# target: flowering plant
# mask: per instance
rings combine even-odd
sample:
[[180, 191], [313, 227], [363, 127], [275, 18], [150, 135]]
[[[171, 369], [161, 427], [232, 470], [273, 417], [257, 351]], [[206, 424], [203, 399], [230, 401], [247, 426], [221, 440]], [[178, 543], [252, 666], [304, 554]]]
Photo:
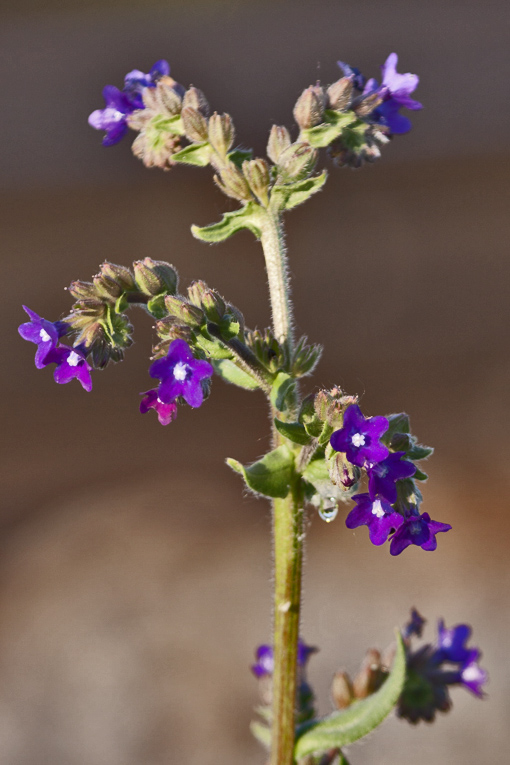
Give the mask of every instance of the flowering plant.
[[271, 329], [249, 329], [240, 310], [202, 281], [194, 281], [182, 292], [174, 266], [146, 257], [129, 267], [105, 261], [90, 282], [74, 281], [68, 290], [76, 301], [67, 317], [52, 323], [25, 307], [29, 320], [18, 328], [22, 337], [36, 345], [35, 365], [40, 369], [53, 365], [55, 382], [65, 384], [76, 378], [87, 392], [92, 389], [92, 371], [121, 360], [132, 342], [132, 328], [127, 311], [139, 306], [155, 319], [156, 337], [149, 374], [158, 384], [141, 394], [140, 412], [155, 411], [161, 425], [171, 424], [183, 404], [198, 409], [210, 394], [213, 375], [249, 391], [260, 391], [267, 397], [272, 421], [272, 449], [249, 466], [230, 458], [226, 461], [254, 494], [271, 499], [273, 510], [274, 606], [272, 643], [258, 647], [253, 672], [261, 684], [262, 705], [256, 709], [262, 719], [251, 724], [254, 735], [270, 750], [270, 765], [347, 763], [344, 747], [373, 731], [394, 708], [398, 716], [414, 723], [451, 708], [448, 686], [459, 684], [481, 697], [488, 674], [479, 666], [480, 650], [466, 646], [471, 631], [466, 624], [447, 629], [441, 620], [436, 643], [411, 651], [411, 638], [420, 637], [424, 621], [416, 610], [384, 655], [371, 648], [354, 680], [341, 670], [333, 678], [332, 695], [336, 710], [321, 720], [314, 707], [314, 693], [306, 678], [306, 665], [314, 650], [299, 637], [303, 548], [306, 517], [316, 512], [324, 521], [333, 521], [341, 507], [352, 503], [344, 523], [351, 529], [366, 525], [372, 545], [389, 544], [390, 555], [398, 556], [411, 544], [430, 552], [437, 548], [437, 535], [452, 528], [421, 511], [422, 495], [418, 484], [428, 479], [421, 466], [434, 450], [417, 442], [405, 413], [366, 417], [356, 397], [336, 388], [303, 395], [300, 382], [311, 375], [322, 353], [321, 346], [294, 336], [283, 215], [323, 189], [328, 173], [317, 169], [322, 148], [336, 166], [357, 168], [380, 157], [381, 149], [393, 136], [407, 132], [412, 125], [401, 109], [420, 110], [421, 104], [410, 97], [418, 85], [417, 75], [397, 73], [397, 56], [393, 52], [382, 67], [382, 83], [339, 61], [343, 76], [327, 88], [319, 83], [304, 89], [293, 110], [298, 132], [294, 139], [286, 127], [272, 126], [265, 159], [235, 145], [235, 130], [229, 114], [210, 113], [206, 96], [195, 87], [184, 88], [171, 77], [169, 63], [160, 59], [147, 74], [135, 69], [126, 75], [122, 90], [110, 85], [103, 90], [106, 107], [90, 114], [90, 126], [104, 131], [103, 145], [117, 144], [131, 129], [138, 134], [131, 149], [148, 166], [168, 170], [179, 165], [212, 166], [216, 185], [240, 206], [212, 225], [192, 228], [194, 237], [208, 243], [222, 242], [242, 229], [249, 229], [261, 243], [265, 258], [273, 321]]

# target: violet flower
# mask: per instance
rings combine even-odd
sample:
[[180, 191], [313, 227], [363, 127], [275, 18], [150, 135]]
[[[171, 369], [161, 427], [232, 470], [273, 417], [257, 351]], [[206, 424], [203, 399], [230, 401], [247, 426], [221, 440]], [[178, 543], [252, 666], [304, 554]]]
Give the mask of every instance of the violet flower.
[[411, 611], [411, 618], [402, 630], [402, 634], [403, 638], [407, 640], [414, 635], [421, 638], [424, 626], [426, 621], [419, 613], [414, 607]]
[[36, 313], [24, 305], [23, 308], [30, 318], [29, 322], [24, 323], [19, 326], [18, 331], [22, 338], [38, 345], [35, 356], [35, 364], [36, 368], [41, 369], [47, 365], [46, 357], [50, 351], [56, 348], [59, 338], [67, 333], [69, 326], [64, 322], [59, 321], [55, 322], [51, 322], [41, 317]]
[[90, 373], [92, 367], [89, 365], [83, 352], [79, 347], [72, 348], [61, 345], [51, 350], [45, 358], [45, 365], [52, 363], [56, 363], [56, 367], [54, 371], [54, 378], [57, 383], [61, 384], [65, 384], [76, 378], [87, 392], [90, 392], [92, 388], [92, 381]]
[[377, 496], [382, 497], [392, 505], [397, 499], [397, 492], [396, 481], [399, 480], [412, 477], [416, 471], [416, 467], [412, 462], [402, 459], [406, 452], [395, 452], [389, 454], [387, 458], [377, 463], [371, 463], [367, 465], [367, 471], [369, 478], [369, 493], [372, 500]]
[[164, 403], [159, 399], [157, 390], [153, 389], [141, 394], [144, 397], [140, 403], [140, 412], [144, 414], [148, 412], [150, 409], [154, 409], [157, 414], [159, 422], [163, 425], [167, 425], [175, 419], [177, 415], [177, 405], [174, 403]]
[[352, 403], [345, 411], [343, 421], [343, 427], [332, 434], [330, 442], [334, 450], [340, 452], [345, 452], [348, 460], [353, 464], [361, 467], [367, 463], [377, 463], [387, 458], [390, 451], [379, 440], [382, 435], [389, 427], [388, 421], [385, 417], [379, 416], [366, 419], [363, 415], [358, 405]]
[[190, 406], [195, 408], [201, 406], [204, 395], [201, 381], [211, 377], [213, 373], [213, 366], [208, 362], [194, 357], [188, 344], [183, 339], [175, 339], [170, 345], [167, 356], [154, 362], [151, 366], [149, 372], [150, 376], [161, 380], [157, 393], [159, 400], [164, 404], [173, 403], [177, 397], [181, 396]]
[[131, 102], [139, 109], [143, 109], [144, 106], [141, 94], [144, 88], [149, 87], [154, 87], [161, 77], [170, 75], [170, 66], [168, 61], [162, 59], [155, 63], [148, 74], [136, 69], [131, 71], [125, 76], [123, 92], [127, 94]]
[[379, 546], [386, 542], [390, 533], [399, 527], [404, 521], [402, 515], [394, 510], [391, 505], [382, 497], [376, 497], [372, 499], [369, 494], [364, 493], [356, 495], [352, 497], [357, 506], [350, 512], [345, 521], [347, 528], [353, 529], [363, 525], [367, 526], [369, 530], [369, 537], [372, 544]]
[[[274, 659], [273, 646], [265, 644], [260, 646], [256, 650], [256, 663], [251, 667], [252, 671], [256, 677], [271, 676], [274, 670]], [[297, 655], [297, 661], [298, 669], [303, 670], [306, 666], [310, 655], [318, 651], [316, 647], [306, 645], [303, 640], [299, 637]]]
[[472, 655], [472, 649], [468, 649], [465, 644], [469, 640], [471, 633], [471, 628], [467, 625], [461, 624], [449, 629], [446, 628], [443, 619], [438, 622], [438, 635], [437, 644], [438, 650], [445, 661], [460, 662], [466, 662]]
[[445, 532], [451, 529], [451, 525], [433, 521], [426, 512], [421, 515], [411, 515], [406, 518], [403, 523], [396, 532], [391, 541], [390, 550], [391, 555], [398, 555], [411, 544], [419, 546], [424, 550], [429, 551], [435, 550], [437, 546], [437, 542], [435, 535], [440, 532]]
[[479, 666], [477, 662], [480, 656], [480, 652], [473, 649], [460, 672], [460, 682], [475, 695], [481, 698], [485, 695], [482, 686], [486, 684], [489, 678], [488, 673]]

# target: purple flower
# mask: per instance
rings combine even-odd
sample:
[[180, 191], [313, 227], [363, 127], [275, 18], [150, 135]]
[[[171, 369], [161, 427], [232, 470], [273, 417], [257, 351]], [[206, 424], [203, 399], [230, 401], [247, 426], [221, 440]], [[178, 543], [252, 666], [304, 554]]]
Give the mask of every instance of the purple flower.
[[151, 366], [149, 372], [150, 376], [161, 380], [157, 393], [159, 400], [165, 404], [173, 403], [177, 397], [181, 396], [190, 406], [195, 408], [201, 406], [204, 394], [201, 381], [211, 377], [213, 373], [213, 366], [205, 360], [199, 360], [194, 357], [188, 344], [183, 339], [175, 339], [170, 346], [167, 356], [154, 362]]
[[[397, 53], [391, 53], [381, 68], [383, 79], [379, 94], [384, 97], [384, 101], [373, 113], [372, 118], [386, 125], [392, 134], [402, 134], [408, 132], [412, 126], [410, 120], [399, 113], [401, 108], [407, 108], [411, 110], [419, 110], [423, 108], [421, 103], [411, 98], [410, 94], [415, 90], [419, 82], [419, 76], [412, 74], [399, 74], [396, 70], [398, 59]], [[364, 91], [371, 92], [377, 90], [377, 80], [369, 80]]]
[[397, 492], [396, 481], [413, 476], [416, 471], [415, 465], [409, 461], [400, 459], [405, 456], [405, 452], [395, 452], [389, 454], [387, 458], [377, 463], [371, 463], [367, 465], [367, 470], [369, 478], [369, 489], [370, 497], [373, 499], [378, 495], [392, 504], [397, 501]]
[[479, 651], [473, 649], [460, 672], [460, 681], [467, 689], [480, 698], [484, 696], [483, 688], [482, 687], [488, 680], [488, 673], [477, 664], [480, 655]]
[[110, 146], [119, 142], [126, 133], [128, 129], [127, 124], [127, 116], [140, 107], [137, 103], [132, 101], [127, 94], [121, 91], [115, 86], [107, 85], [103, 90], [103, 95], [106, 106], [104, 109], [97, 110], [91, 113], [88, 119], [89, 124], [95, 129], [107, 131], [101, 143], [105, 146]]
[[157, 413], [159, 422], [163, 425], [167, 425], [174, 420], [177, 415], [177, 405], [174, 403], [163, 403], [158, 397], [158, 391], [154, 389], [141, 394], [144, 397], [140, 404], [140, 413], [147, 413], [150, 409], [154, 409]]
[[438, 622], [438, 631], [437, 648], [442, 657], [447, 661], [465, 663], [470, 658], [472, 658], [473, 649], [468, 649], [465, 643], [469, 640], [471, 633], [471, 629], [468, 625], [462, 624], [456, 626], [450, 629], [446, 628], [443, 619]]
[[65, 322], [51, 322], [41, 317], [36, 313], [24, 305], [24, 309], [31, 321], [19, 325], [18, 331], [22, 338], [38, 345], [35, 356], [35, 364], [36, 368], [41, 369], [47, 366], [46, 357], [50, 351], [56, 348], [59, 338], [66, 334], [69, 327]]
[[419, 613], [414, 607], [411, 611], [411, 617], [409, 621], [402, 630], [402, 634], [404, 639], [408, 639], [415, 634], [418, 638], [422, 636], [423, 628], [426, 622], [426, 621]]
[[92, 388], [92, 381], [90, 373], [92, 368], [88, 363], [84, 354], [80, 348], [72, 348], [65, 346], [58, 346], [50, 351], [45, 359], [45, 365], [52, 363], [56, 363], [56, 367], [54, 371], [54, 378], [57, 383], [61, 384], [65, 384], [69, 382], [74, 378], [78, 379], [82, 386], [86, 391], [90, 392]]
[[445, 532], [451, 529], [451, 525], [431, 520], [427, 512], [420, 515], [411, 515], [406, 518], [391, 540], [390, 551], [391, 555], [398, 555], [411, 544], [419, 546], [424, 550], [429, 551], [435, 550], [437, 546], [437, 542], [435, 535], [440, 532]]
[[377, 463], [387, 458], [390, 451], [379, 440], [382, 435], [389, 427], [388, 419], [380, 416], [366, 419], [357, 404], [352, 404], [344, 411], [343, 426], [340, 430], [334, 432], [330, 440], [331, 445], [335, 451], [346, 452], [347, 458], [352, 464], [362, 467], [366, 462]]
[[[256, 663], [251, 668], [256, 677], [271, 676], [274, 670], [274, 660], [273, 647], [266, 644], [258, 647], [256, 651]], [[307, 646], [300, 638], [298, 642], [297, 659], [298, 668], [304, 669], [311, 654], [315, 653], [318, 649], [312, 646]]]
[[170, 66], [167, 60], [158, 60], [152, 67], [148, 74], [136, 69], [128, 73], [125, 77], [123, 90], [128, 96], [131, 102], [137, 106], [135, 107], [143, 110], [144, 106], [141, 94], [144, 88], [149, 87], [154, 87], [159, 79], [170, 74]]
[[352, 67], [348, 64], [339, 60], [337, 64], [343, 72], [344, 76], [349, 77], [352, 79], [355, 88], [361, 91], [363, 90], [366, 82], [366, 79], [359, 69], [355, 67]]
[[373, 544], [378, 546], [384, 544], [387, 540], [390, 533], [394, 530], [399, 528], [404, 520], [401, 514], [394, 511], [390, 504], [383, 497], [371, 499], [370, 495], [365, 493], [352, 496], [357, 506], [350, 512], [345, 521], [346, 525], [349, 529], [353, 529], [363, 525], [368, 526], [370, 540]]

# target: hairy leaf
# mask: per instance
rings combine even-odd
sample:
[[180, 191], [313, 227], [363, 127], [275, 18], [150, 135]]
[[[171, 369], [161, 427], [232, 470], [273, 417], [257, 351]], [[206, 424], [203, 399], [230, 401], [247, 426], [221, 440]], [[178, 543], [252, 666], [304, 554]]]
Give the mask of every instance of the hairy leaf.
[[316, 148], [324, 148], [328, 146], [342, 134], [342, 131], [352, 123], [355, 123], [359, 120], [351, 113], [342, 113], [331, 110], [326, 110], [324, 114], [324, 122], [314, 127], [302, 130], [302, 137], [312, 146]]
[[285, 185], [277, 185], [273, 187], [271, 194], [271, 201], [277, 205], [278, 209], [282, 211], [291, 209], [303, 203], [316, 193], [321, 190], [327, 178], [327, 174], [325, 170], [322, 174], [310, 178]]
[[303, 425], [298, 422], [287, 423], [275, 418], [274, 423], [277, 430], [285, 437], [294, 443], [302, 445], [307, 445], [311, 442], [311, 438], [307, 433]]
[[294, 460], [292, 452], [287, 445], [283, 445], [266, 454], [259, 460], [246, 467], [234, 459], [227, 459], [227, 464], [234, 470], [242, 475], [248, 487], [258, 494], [275, 498], [284, 498], [288, 495], [294, 467]]
[[218, 360], [213, 360], [213, 365], [215, 372], [227, 382], [248, 390], [254, 390], [260, 387], [256, 379], [240, 368], [232, 361], [227, 359], [222, 359]]
[[287, 397], [295, 386], [297, 381], [285, 372], [279, 372], [273, 384], [270, 396], [271, 404], [279, 411], [285, 411], [287, 408]]
[[222, 220], [217, 223], [204, 227], [192, 226], [191, 230], [194, 237], [203, 241], [213, 243], [224, 241], [237, 232], [243, 229], [249, 229], [259, 239], [261, 235], [261, 215], [262, 211], [259, 205], [254, 202], [250, 202], [242, 208], [236, 211], [227, 213], [223, 215]]
[[211, 153], [211, 148], [208, 142], [204, 142], [200, 143], [192, 144], [172, 155], [171, 160], [177, 162], [197, 166], [204, 167], [209, 164]]

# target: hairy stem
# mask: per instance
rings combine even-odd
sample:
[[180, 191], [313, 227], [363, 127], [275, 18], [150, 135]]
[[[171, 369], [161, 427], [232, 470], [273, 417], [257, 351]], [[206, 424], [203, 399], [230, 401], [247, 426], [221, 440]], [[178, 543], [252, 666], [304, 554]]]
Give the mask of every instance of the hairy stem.
[[[295, 733], [295, 720], [297, 664], [301, 595], [301, 580], [303, 549], [303, 511], [299, 487], [299, 479], [297, 475], [287, 498], [273, 500], [274, 590], [274, 635], [273, 712], [271, 754], [270, 765], [292, 765]], [[283, 229], [279, 216], [268, 211], [262, 230], [261, 241], [265, 256], [273, 320], [273, 330], [278, 341], [286, 345], [290, 358], [293, 348], [292, 325], [292, 312]], [[286, 441], [273, 426], [273, 442], [275, 446]]]

